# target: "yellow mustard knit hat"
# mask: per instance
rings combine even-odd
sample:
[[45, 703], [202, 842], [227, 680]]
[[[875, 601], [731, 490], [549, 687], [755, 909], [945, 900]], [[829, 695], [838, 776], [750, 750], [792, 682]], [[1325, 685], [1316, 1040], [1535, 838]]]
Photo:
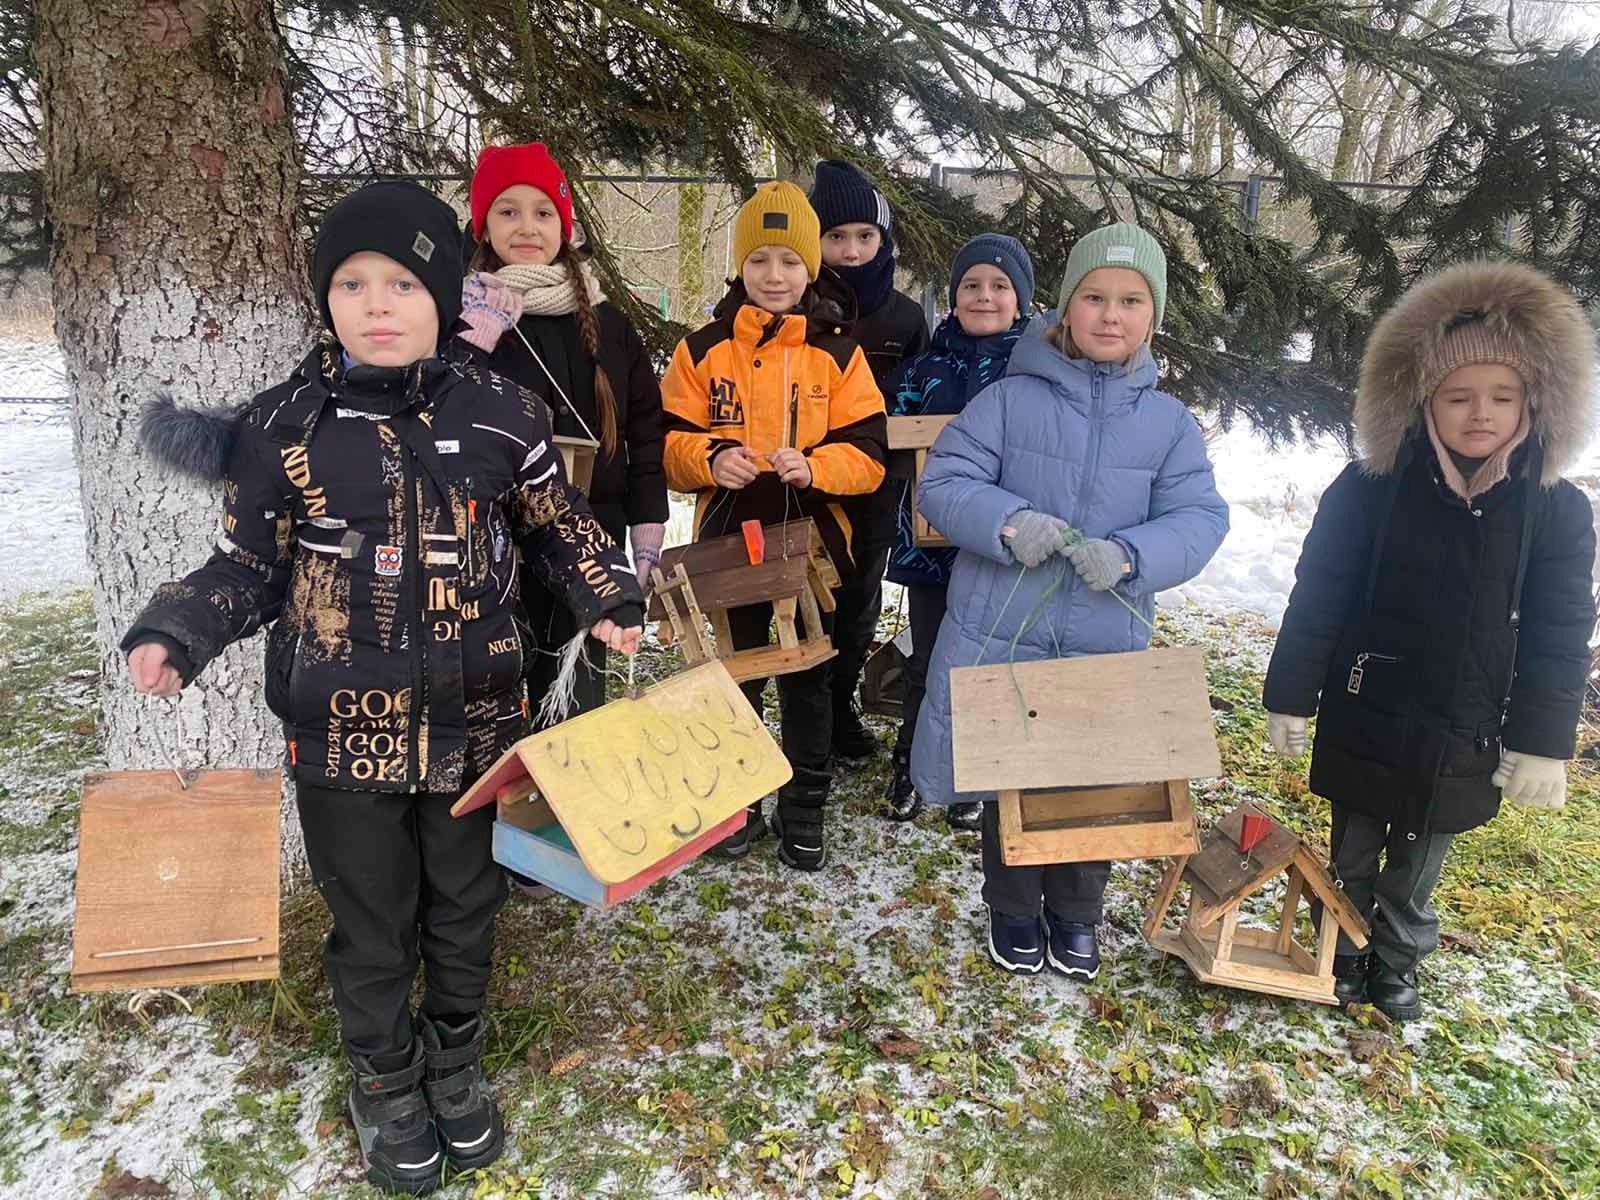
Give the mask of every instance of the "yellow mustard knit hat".
[[762, 246], [773, 245], [788, 247], [799, 255], [807, 268], [809, 279], [815, 282], [821, 267], [820, 220], [804, 193], [794, 184], [782, 180], [762, 184], [737, 213], [733, 233], [734, 269], [741, 272], [745, 261], [753, 251]]

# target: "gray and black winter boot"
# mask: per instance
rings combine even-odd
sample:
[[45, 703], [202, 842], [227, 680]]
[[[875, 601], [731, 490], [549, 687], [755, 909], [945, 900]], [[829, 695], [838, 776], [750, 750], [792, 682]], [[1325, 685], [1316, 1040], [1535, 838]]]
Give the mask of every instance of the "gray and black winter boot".
[[778, 856], [790, 868], [816, 872], [825, 865], [827, 857], [824, 833], [824, 808], [831, 782], [830, 773], [795, 767], [793, 778], [780, 788], [772, 822], [773, 831], [779, 839]]
[[425, 1195], [439, 1187], [443, 1163], [440, 1141], [422, 1086], [425, 1069], [423, 1045], [415, 1040], [409, 1050], [390, 1055], [349, 1056], [356, 1077], [347, 1104], [357, 1134], [368, 1181], [385, 1192], [401, 1195]]
[[457, 1023], [417, 1016], [416, 1031], [425, 1052], [426, 1074], [424, 1088], [445, 1154], [453, 1168], [462, 1171], [486, 1167], [501, 1155], [504, 1145], [504, 1129], [501, 1114], [481, 1068], [485, 1032], [481, 1016], [475, 1015]]

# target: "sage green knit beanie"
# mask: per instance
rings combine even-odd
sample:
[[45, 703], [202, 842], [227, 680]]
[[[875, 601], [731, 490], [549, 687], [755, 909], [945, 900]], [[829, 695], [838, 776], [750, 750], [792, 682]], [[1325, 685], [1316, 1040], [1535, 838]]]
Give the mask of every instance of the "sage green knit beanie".
[[1064, 320], [1069, 301], [1083, 279], [1094, 270], [1104, 267], [1118, 267], [1137, 271], [1150, 286], [1154, 307], [1153, 333], [1161, 327], [1167, 293], [1167, 262], [1161, 246], [1149, 233], [1132, 224], [1118, 223], [1095, 230], [1081, 236], [1071, 250], [1059, 297], [1058, 314]]

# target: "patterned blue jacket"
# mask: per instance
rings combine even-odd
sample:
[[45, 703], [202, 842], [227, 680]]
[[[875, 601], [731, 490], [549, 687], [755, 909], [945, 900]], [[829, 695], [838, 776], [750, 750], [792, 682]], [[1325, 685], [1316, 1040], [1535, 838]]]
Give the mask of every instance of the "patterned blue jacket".
[[[1012, 349], [1028, 324], [1023, 316], [1007, 331], [979, 338], [964, 333], [953, 312], [942, 321], [932, 336], [929, 349], [902, 365], [886, 389], [889, 416], [953, 415], [961, 412], [972, 398], [1005, 375]], [[920, 549], [913, 544], [910, 481], [902, 481], [897, 521], [898, 537], [889, 559], [888, 578], [897, 584], [946, 587], [957, 553], [955, 549]]]

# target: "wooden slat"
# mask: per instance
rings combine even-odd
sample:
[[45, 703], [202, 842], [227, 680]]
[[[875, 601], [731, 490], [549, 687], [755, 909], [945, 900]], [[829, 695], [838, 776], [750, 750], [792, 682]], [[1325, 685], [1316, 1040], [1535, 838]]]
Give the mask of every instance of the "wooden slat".
[[1043, 865], [1071, 862], [1169, 857], [1193, 854], [1196, 849], [1192, 824], [1172, 822], [1146, 822], [1133, 825], [1116, 825], [1019, 833], [1013, 837], [1001, 836], [1002, 854], [1006, 864], [1016, 866]]
[[773, 646], [742, 651], [721, 660], [736, 683], [805, 671], [838, 655], [828, 639], [813, 639], [802, 643], [795, 649]]
[[1217, 940], [1214, 952], [1214, 962], [1218, 966], [1229, 961], [1233, 953], [1238, 920], [1238, 912], [1236, 908], [1224, 915], [1217, 928]]
[[1083, 828], [1111, 825], [1133, 825], [1156, 821], [1169, 822], [1172, 818], [1165, 789], [1160, 783], [1116, 788], [1071, 789], [1060, 791], [1025, 791], [1021, 793], [1023, 827], [1026, 832]]
[[1172, 648], [1011, 664], [957, 668], [951, 672], [955, 787], [959, 792], [1108, 785], [1214, 776], [1222, 773], [1206, 686], [1203, 652], [1197, 648]]
[[[793, 649], [799, 646], [800, 640], [796, 627], [797, 599], [794, 595], [773, 600], [774, 620], [777, 630], [778, 644], [784, 648]], [[802, 585], [801, 591], [809, 592], [808, 586]]]
[[1354, 906], [1333, 880], [1320, 860], [1307, 848], [1302, 845], [1294, 860], [1306, 879], [1307, 885], [1328, 910], [1332, 910], [1339, 924], [1356, 945], [1364, 948], [1367, 944], [1370, 932], [1367, 920]]
[[1271, 945], [1276, 936], [1274, 931], [1243, 928], [1236, 931], [1232, 958], [1225, 962], [1216, 960], [1211, 952], [1212, 943], [1205, 931], [1196, 931], [1187, 925], [1177, 933], [1163, 932], [1152, 942], [1157, 949], [1183, 958], [1202, 983], [1331, 1005], [1335, 1003], [1331, 983], [1325, 984], [1295, 968], [1293, 963], [1276, 954]]
[[[799, 606], [806, 638], [821, 638], [827, 636], [822, 620], [820, 607], [812, 589], [807, 587], [802, 589], [798, 595]], [[808, 579], [814, 578], [814, 573], [808, 573]]]
[[[661, 553], [661, 569], [669, 573], [681, 561], [692, 578], [710, 572], [751, 565], [743, 535], [741, 531], [730, 534], [665, 549]], [[828, 557], [815, 522], [807, 516], [763, 527], [766, 544], [765, 559], [769, 561], [818, 554]]]
[[1164, 873], [1155, 897], [1147, 911], [1143, 930], [1147, 941], [1153, 940], [1160, 931], [1181, 883], [1188, 856], [1177, 856], [1169, 863]]
[[716, 644], [716, 655], [721, 658], [726, 658], [737, 652], [732, 634], [730, 618], [726, 609], [713, 609], [710, 614], [710, 621]]
[[1333, 962], [1337, 948], [1339, 928], [1339, 922], [1331, 906], [1324, 905], [1320, 924], [1317, 963], [1317, 976], [1331, 981]]
[[921, 477], [926, 467], [927, 451], [917, 451], [915, 458], [915, 474], [911, 483], [909, 501], [913, 517], [913, 544], [920, 548], [937, 548], [948, 547], [951, 543], [927, 519], [921, 512], [917, 500], [917, 482]]
[[1304, 874], [1297, 865], [1291, 865], [1288, 876], [1277, 939], [1275, 945], [1276, 952], [1287, 956], [1294, 941], [1295, 924], [1299, 905], [1305, 884]]
[[219, 971], [229, 978], [264, 978], [268, 959], [274, 971], [279, 947], [279, 824], [281, 777], [277, 770], [207, 770], [186, 773], [187, 787], [169, 770], [108, 772], [86, 776], [81, 806], [72, 973], [75, 987], [98, 990], [135, 985], [123, 983], [90, 984], [91, 976], [161, 978], [165, 987], [209, 981]]
[[903, 451], [929, 448], [950, 421], [954, 419], [953, 415], [912, 417], [906, 416], [888, 417], [887, 422], [888, 450], [893, 451]]
[[276, 979], [280, 973], [280, 957], [274, 953], [268, 957], [207, 962], [184, 966], [74, 974], [70, 978], [70, 990], [80, 993], [160, 989], [234, 983]]

